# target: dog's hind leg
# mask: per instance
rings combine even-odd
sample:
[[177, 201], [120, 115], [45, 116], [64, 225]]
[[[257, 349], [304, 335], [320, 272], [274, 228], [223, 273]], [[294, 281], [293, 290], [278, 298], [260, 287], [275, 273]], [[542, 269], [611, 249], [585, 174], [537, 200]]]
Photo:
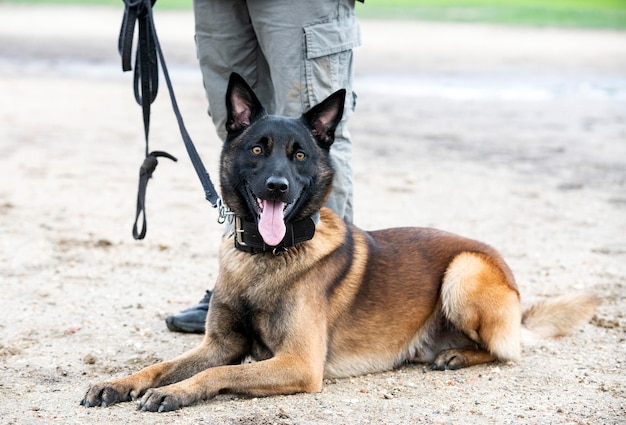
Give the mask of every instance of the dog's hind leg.
[[463, 333], [474, 342], [473, 347], [456, 347], [440, 352], [436, 357], [433, 365], [433, 369], [455, 369], [496, 360], [516, 360], [520, 359], [521, 319], [520, 297], [510, 272], [502, 260], [485, 254], [473, 252], [465, 252], [458, 255], [450, 264], [444, 276], [441, 291], [442, 314], [455, 328]]

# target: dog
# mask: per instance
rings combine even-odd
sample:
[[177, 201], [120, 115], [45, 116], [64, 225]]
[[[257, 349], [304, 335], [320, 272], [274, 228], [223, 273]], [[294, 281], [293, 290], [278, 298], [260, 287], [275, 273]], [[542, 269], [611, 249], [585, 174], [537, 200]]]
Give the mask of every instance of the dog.
[[522, 312], [519, 291], [510, 268], [496, 250], [487, 244], [431, 228], [394, 228], [369, 232], [347, 223], [323, 205], [331, 189], [334, 174], [329, 155], [336, 128], [342, 117], [346, 90], [337, 91], [297, 119], [268, 115], [251, 88], [238, 74], [232, 74], [227, 90], [227, 135], [221, 155], [220, 177], [223, 199], [237, 218], [220, 249], [219, 272], [207, 315], [206, 333], [200, 345], [173, 360], [150, 366], [130, 376], [91, 386], [81, 402], [84, 407], [103, 406], [137, 399], [140, 411], [171, 411], [226, 392], [260, 396], [320, 391], [325, 377], [347, 377], [389, 370], [407, 362], [430, 363], [435, 370], [456, 369], [493, 361], [519, 361], [523, 333], [545, 338], [567, 334], [591, 317], [599, 300], [587, 293], [545, 299]]

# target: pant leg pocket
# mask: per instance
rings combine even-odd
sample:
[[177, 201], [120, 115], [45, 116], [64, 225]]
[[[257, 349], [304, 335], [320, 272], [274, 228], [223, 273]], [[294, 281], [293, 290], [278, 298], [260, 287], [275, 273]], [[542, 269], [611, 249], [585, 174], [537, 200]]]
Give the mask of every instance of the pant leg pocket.
[[[308, 102], [305, 109], [317, 104], [338, 89], [345, 88], [351, 95], [352, 91], [353, 69], [353, 60], [352, 49], [361, 45], [360, 28], [357, 19], [353, 16], [339, 18], [331, 21], [315, 24], [304, 27], [305, 45], [304, 75], [305, 79], [305, 98]], [[348, 102], [346, 106], [351, 106], [352, 102]]]

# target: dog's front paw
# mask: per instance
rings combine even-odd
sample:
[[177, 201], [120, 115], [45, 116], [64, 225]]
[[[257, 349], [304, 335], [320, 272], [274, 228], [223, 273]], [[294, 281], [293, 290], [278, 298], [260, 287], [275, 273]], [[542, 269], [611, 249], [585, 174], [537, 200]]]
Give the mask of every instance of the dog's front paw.
[[176, 410], [193, 403], [194, 400], [181, 391], [174, 391], [173, 386], [167, 386], [169, 387], [154, 388], [150, 389], [146, 392], [138, 403], [137, 408], [143, 411], [160, 412], [164, 412]]
[[132, 397], [130, 389], [122, 389], [120, 386], [110, 382], [104, 382], [106, 383], [101, 383], [91, 386], [80, 403], [83, 407], [96, 407], [94, 406], [106, 407], [112, 404], [126, 401], [130, 401]]

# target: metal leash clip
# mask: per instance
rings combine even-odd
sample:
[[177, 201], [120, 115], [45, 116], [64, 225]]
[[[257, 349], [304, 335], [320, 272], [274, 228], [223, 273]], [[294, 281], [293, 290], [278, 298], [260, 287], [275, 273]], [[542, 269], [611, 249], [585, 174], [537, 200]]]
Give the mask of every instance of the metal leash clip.
[[223, 224], [227, 222], [230, 224], [232, 224], [234, 220], [234, 214], [226, 205], [223, 201], [221, 197], [218, 197], [216, 205], [218, 209], [218, 217], [217, 221], [219, 224]]

